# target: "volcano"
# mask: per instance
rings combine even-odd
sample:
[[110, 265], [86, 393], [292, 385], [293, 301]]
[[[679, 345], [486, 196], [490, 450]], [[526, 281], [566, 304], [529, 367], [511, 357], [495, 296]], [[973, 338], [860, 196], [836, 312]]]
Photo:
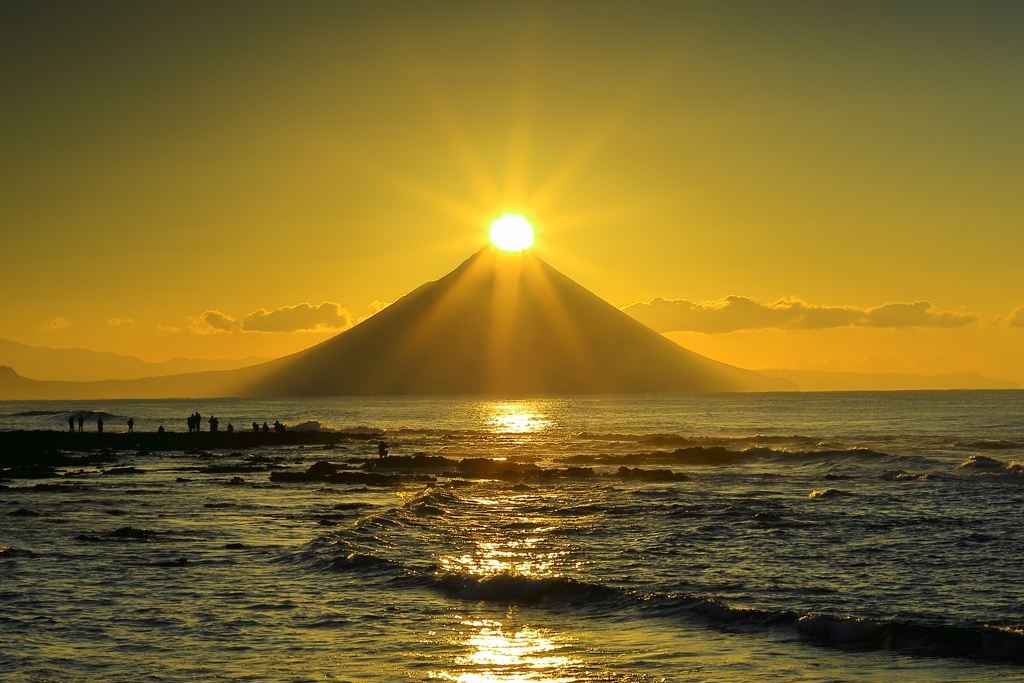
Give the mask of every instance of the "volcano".
[[245, 388], [244, 396], [392, 395], [397, 394], [538, 394], [755, 391], [794, 389], [794, 385], [708, 359], [678, 345], [596, 296], [530, 252], [504, 252], [487, 245], [442, 279], [427, 283], [355, 327], [303, 352], [263, 365], [276, 367]]
[[727, 365], [686, 350], [598, 297], [529, 252], [504, 252], [487, 245], [443, 278], [423, 285], [362, 323], [302, 352], [261, 364], [236, 370], [98, 382], [38, 382], [0, 372], [0, 398], [37, 398], [300, 397], [304, 396], [465, 394], [516, 395], [585, 393], [720, 392], [795, 390], [792, 382]]

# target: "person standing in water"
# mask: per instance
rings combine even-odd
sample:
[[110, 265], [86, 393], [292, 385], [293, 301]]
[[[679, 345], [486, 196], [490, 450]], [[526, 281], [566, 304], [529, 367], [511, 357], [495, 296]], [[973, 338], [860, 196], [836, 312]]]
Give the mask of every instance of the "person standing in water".
[[73, 416], [68, 418], [69, 427], [69, 431], [72, 433], [76, 432], [75, 431], [75, 427], [74, 425], [75, 419]]
[[127, 422], [128, 429], [128, 433], [133, 433], [133, 430], [134, 422], [133, 418], [129, 418]]
[[97, 433], [103, 433], [103, 419], [98, 417], [97, 422]]
[[81, 433], [84, 431], [84, 416], [80, 413], [77, 419], [78, 428], [78, 432]]
[[379, 441], [378, 448], [378, 454], [379, 458], [384, 458], [388, 456], [388, 447], [387, 443], [383, 441]]

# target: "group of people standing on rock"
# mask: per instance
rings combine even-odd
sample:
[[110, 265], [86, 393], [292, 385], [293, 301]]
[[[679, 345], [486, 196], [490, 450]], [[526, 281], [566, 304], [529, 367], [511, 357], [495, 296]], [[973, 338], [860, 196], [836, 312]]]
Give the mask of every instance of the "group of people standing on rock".
[[[201, 426], [202, 418], [198, 411], [188, 417], [188, 429], [189, 433], [202, 431]], [[252, 424], [252, 429], [254, 433], [262, 432], [267, 434], [270, 430], [270, 426], [264, 421], [261, 427], [255, 420]], [[210, 432], [218, 432], [219, 428], [219, 421], [216, 417], [212, 416], [208, 419], [209, 429]], [[278, 420], [273, 423], [273, 429], [275, 433], [286, 432], [286, 426]], [[228, 423], [226, 429], [227, 433], [234, 433], [234, 428], [232, 424]]]
[[[75, 433], [75, 425], [77, 421], [77, 429], [78, 433], [84, 432], [84, 424], [85, 420], [84, 415], [80, 413], [77, 418], [73, 415], [68, 417], [69, 430], [71, 433]], [[97, 429], [97, 433], [103, 433], [104, 422], [101, 416], [96, 419]], [[134, 421], [133, 417], [127, 420], [128, 433], [133, 433]]]
[[[268, 433], [270, 428], [265, 420], [261, 427], [255, 420], [252, 424], [252, 430], [255, 434], [261, 432]], [[278, 433], [287, 431], [285, 425], [279, 421], [275, 421], [273, 427], [275, 433]]]
[[[189, 433], [202, 431], [201, 426], [202, 419], [201, 415], [198, 411], [189, 416], [187, 421], [188, 425], [188, 429]], [[214, 416], [210, 416], [208, 420], [209, 428], [210, 433], [219, 431], [219, 426], [220, 420]], [[233, 433], [234, 429], [232, 424], [228, 423], [225, 430], [229, 433]]]

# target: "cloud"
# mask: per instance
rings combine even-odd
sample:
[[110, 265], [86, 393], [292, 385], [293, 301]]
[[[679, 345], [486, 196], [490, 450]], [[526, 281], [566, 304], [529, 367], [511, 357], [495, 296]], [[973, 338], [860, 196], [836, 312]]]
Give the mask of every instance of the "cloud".
[[189, 329], [198, 334], [213, 334], [227, 332], [231, 332], [240, 329], [238, 322], [235, 318], [226, 315], [216, 310], [207, 310], [201, 315], [195, 318], [189, 318], [190, 322]]
[[351, 313], [336, 303], [324, 302], [315, 306], [305, 303], [292, 306], [286, 306], [269, 311], [260, 309], [246, 316], [240, 325], [245, 332], [283, 332], [341, 330], [351, 327], [352, 319]]
[[56, 317], [51, 320], [39, 326], [40, 329], [57, 330], [65, 327], [72, 326], [72, 322], [63, 317]]
[[865, 326], [897, 328], [914, 327], [952, 328], [960, 327], [977, 321], [978, 315], [967, 313], [933, 311], [931, 302], [919, 301], [912, 303], [893, 303], [866, 310], [868, 321]]
[[[371, 311], [369, 313], [359, 316], [355, 322], [360, 323], [372, 317], [395, 303], [396, 302], [386, 302], [378, 300], [375, 300], [366, 307]], [[405, 295], [401, 295], [399, 299]]]
[[352, 314], [338, 304], [330, 302], [324, 302], [318, 305], [303, 303], [292, 306], [284, 306], [273, 310], [259, 309], [249, 314], [240, 320], [216, 310], [208, 310], [198, 317], [189, 318], [189, 329], [196, 334], [209, 334], [239, 332], [275, 333], [284, 332], [310, 332], [342, 330], [352, 326]]
[[931, 302], [891, 303], [869, 309], [847, 306], [817, 306], [795, 299], [783, 299], [767, 305], [746, 297], [730, 296], [718, 301], [697, 303], [681, 299], [656, 298], [647, 302], [637, 302], [622, 308], [626, 313], [660, 332], [690, 331], [717, 334], [743, 330], [770, 329], [820, 329], [851, 326], [890, 328], [922, 327], [945, 328], [960, 327], [978, 321], [976, 314], [934, 310]]
[[1007, 324], [1012, 327], [1024, 327], [1024, 304], [1014, 309], [1011, 313], [1007, 321]]
[[106, 321], [108, 325], [112, 326], [116, 326], [124, 324], [131, 324], [135, 322], [133, 318], [124, 319], [120, 318], [111, 318]]

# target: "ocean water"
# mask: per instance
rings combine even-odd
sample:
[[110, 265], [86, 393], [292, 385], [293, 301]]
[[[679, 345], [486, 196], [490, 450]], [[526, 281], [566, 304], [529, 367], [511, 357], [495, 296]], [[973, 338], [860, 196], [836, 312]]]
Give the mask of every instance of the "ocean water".
[[[336, 445], [228, 449], [194, 448], [119, 454], [119, 460], [71, 469], [61, 479], [6, 479], [0, 497], [0, 679], [14, 681], [461, 681], [466, 683], [604, 681], [1024, 681], [1024, 390], [518, 398], [428, 397], [186, 401], [0, 402], [0, 430], [66, 430], [70, 411], [105, 414], [105, 431], [122, 431], [129, 416], [138, 431], [185, 431], [185, 417], [196, 410], [234, 424], [316, 421], [338, 434]], [[302, 472], [318, 461], [382, 473], [408, 472], [397, 486], [272, 480], [277, 472]], [[375, 440], [345, 438], [349, 432], [379, 432], [395, 456], [442, 456], [448, 463], [408, 470], [409, 459], [378, 461]]]

